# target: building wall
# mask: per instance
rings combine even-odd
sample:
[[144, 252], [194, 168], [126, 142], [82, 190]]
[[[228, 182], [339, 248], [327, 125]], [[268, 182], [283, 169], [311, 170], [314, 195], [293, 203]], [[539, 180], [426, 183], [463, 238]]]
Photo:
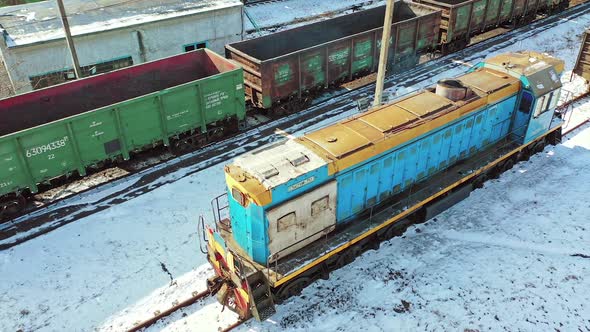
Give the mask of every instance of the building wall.
[[[199, 42], [207, 42], [207, 47], [223, 56], [225, 44], [236, 41], [241, 40], [243, 27], [241, 6], [235, 6], [178, 18], [149, 23], [141, 25], [74, 37], [74, 41], [81, 66], [103, 62], [131, 55], [134, 64], [150, 61], [184, 52], [184, 45]], [[21, 93], [33, 90], [30, 81], [30, 77], [51, 72], [72, 68], [72, 63], [65, 39], [52, 41], [38, 44], [7, 48], [4, 42], [1, 38], [0, 47], [10, 79], [16, 93]]]

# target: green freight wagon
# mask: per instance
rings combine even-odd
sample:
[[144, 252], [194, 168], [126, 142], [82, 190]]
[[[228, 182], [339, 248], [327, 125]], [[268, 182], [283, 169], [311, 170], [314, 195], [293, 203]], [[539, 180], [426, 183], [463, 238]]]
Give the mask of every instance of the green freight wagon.
[[129, 159], [133, 152], [140, 151], [162, 144], [167, 145], [185, 142], [202, 143], [228, 129], [237, 129], [237, 122], [245, 119], [245, 98], [243, 88], [243, 72], [239, 66], [208, 50], [191, 52], [19, 95], [11, 98], [0, 100], [0, 213], [19, 209], [24, 203], [23, 193], [37, 193], [39, 185], [59, 177], [71, 175], [76, 172], [84, 177], [87, 167], [96, 165], [106, 160]]
[[[385, 5], [375, 8], [361, 11], [250, 40], [233, 43], [226, 46], [226, 57], [235, 60], [243, 66], [245, 74], [245, 93], [255, 107], [266, 109], [280, 110], [284, 109], [291, 110], [300, 106], [302, 99], [308, 97], [312, 92], [377, 71], [382, 31], [385, 14]], [[438, 41], [441, 11], [432, 7], [398, 0], [395, 4], [389, 55], [388, 61], [395, 72], [415, 66], [418, 62], [420, 55], [436, 48]]]
[[443, 53], [447, 53], [464, 48], [469, 42], [471, 36], [504, 24], [522, 24], [532, 21], [538, 12], [550, 12], [567, 8], [569, 0], [414, 0], [415, 2], [425, 4], [442, 10], [442, 17], [440, 29], [440, 40]]

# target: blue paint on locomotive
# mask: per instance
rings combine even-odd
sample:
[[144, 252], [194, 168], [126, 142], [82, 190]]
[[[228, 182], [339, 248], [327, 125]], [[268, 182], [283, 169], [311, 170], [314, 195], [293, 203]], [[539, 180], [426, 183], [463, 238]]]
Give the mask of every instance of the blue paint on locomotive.
[[[334, 176], [329, 176], [326, 165], [289, 181], [272, 189], [272, 203], [262, 207], [253, 204], [243, 207], [229, 194], [231, 220], [234, 237], [239, 245], [256, 261], [265, 264], [270, 254], [268, 232], [269, 222], [266, 216], [266, 211], [334, 179], [338, 181], [337, 210], [337, 223], [341, 224], [355, 219], [363, 211], [404, 190], [414, 183], [423, 180], [462, 159], [467, 158], [477, 151], [503, 138], [508, 135], [512, 116], [516, 105], [517, 95], [513, 95], [495, 104], [487, 106], [444, 126], [370, 159], [357, 166], [338, 173]], [[290, 187], [313, 177], [313, 182], [289, 192]]]
[[402, 192], [412, 184], [423, 180], [434, 174], [439, 172], [458, 161], [469, 157], [479, 150], [502, 139], [508, 135], [512, 116], [516, 105], [517, 95], [513, 95], [496, 104], [490, 105], [468, 115], [375, 157], [354, 168], [338, 173], [336, 177], [338, 184], [337, 223], [344, 223], [357, 218], [358, 214], [383, 201], [392, 195]]
[[[354, 220], [369, 208], [406, 189], [411, 185], [442, 171], [460, 160], [465, 159], [508, 136], [519, 144], [526, 144], [543, 134], [549, 129], [554, 120], [553, 113], [555, 102], [559, 96], [559, 89], [544, 96], [536, 96], [530, 87], [527, 77], [520, 76], [522, 84], [519, 92], [493, 104], [485, 106], [444, 126], [389, 150], [379, 155], [330, 176], [326, 165], [301, 175], [272, 189], [272, 203], [263, 207], [252, 204], [243, 207], [229, 194], [231, 220], [234, 237], [238, 243], [254, 261], [265, 265], [270, 254], [268, 230], [269, 222], [265, 215], [267, 211], [285, 202], [312, 190], [334, 178], [337, 182], [336, 224], [343, 224]], [[545, 102], [543, 98], [548, 96], [552, 102], [546, 102], [546, 109], [536, 110]], [[482, 63], [474, 67], [472, 71], [486, 64]], [[305, 182], [302, 187], [296, 185]]]

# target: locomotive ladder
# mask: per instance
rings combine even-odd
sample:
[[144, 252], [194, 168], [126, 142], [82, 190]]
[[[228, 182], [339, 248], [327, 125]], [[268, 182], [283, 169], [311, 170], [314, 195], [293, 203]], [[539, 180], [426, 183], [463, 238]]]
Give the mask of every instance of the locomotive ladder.
[[264, 321], [273, 315], [276, 311], [273, 298], [268, 281], [264, 274], [261, 270], [257, 270], [255, 273], [251, 274], [247, 277], [248, 289], [250, 300], [250, 306], [252, 314], [258, 321]]

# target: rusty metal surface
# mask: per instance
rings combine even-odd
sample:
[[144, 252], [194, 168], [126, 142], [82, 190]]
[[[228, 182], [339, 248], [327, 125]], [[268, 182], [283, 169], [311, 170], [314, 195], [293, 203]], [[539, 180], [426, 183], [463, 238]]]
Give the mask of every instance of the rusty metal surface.
[[366, 114], [359, 117], [358, 120], [366, 123], [377, 129], [381, 132], [386, 132], [405, 123], [415, 120], [417, 116], [399, 107], [393, 105], [388, 107], [382, 108], [376, 111], [370, 112]]
[[[374, 72], [378, 63], [379, 49], [385, 6], [373, 8], [249, 40], [226, 45], [226, 54], [231, 58], [243, 64], [245, 68], [246, 93], [256, 107], [267, 109], [282, 103], [290, 102], [316, 90], [326, 89], [333, 84], [339, 84]], [[409, 68], [417, 64], [416, 59], [417, 54], [436, 47], [441, 16], [440, 10], [424, 5], [398, 0], [391, 33], [397, 37], [391, 47], [392, 71], [398, 71]]]
[[417, 116], [422, 116], [440, 110], [449, 108], [453, 106], [453, 102], [443, 97], [428, 91], [424, 91], [411, 97], [396, 103], [396, 105]]
[[579, 52], [573, 71], [576, 74], [582, 77], [588, 81], [590, 81], [590, 29], [587, 29], [583, 34]]
[[480, 92], [484, 94], [488, 94], [511, 84], [513, 84], [519, 80], [509, 75], [488, 69], [484, 69], [484, 70], [473, 72], [461, 77], [460, 81], [464, 84], [476, 89], [475, 93]]
[[371, 144], [371, 141], [365, 137], [349, 127], [341, 124], [336, 124], [306, 135], [305, 138], [311, 141], [321, 147], [336, 158], [339, 158]]

